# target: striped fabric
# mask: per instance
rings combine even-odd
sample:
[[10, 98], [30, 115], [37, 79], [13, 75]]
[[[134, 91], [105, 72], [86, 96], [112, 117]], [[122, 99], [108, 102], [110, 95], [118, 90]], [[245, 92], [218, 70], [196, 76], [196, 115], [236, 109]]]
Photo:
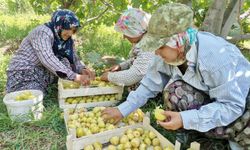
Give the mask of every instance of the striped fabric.
[[29, 70], [33, 69], [37, 66], [43, 66], [45, 67], [51, 72], [55, 75], [57, 75], [56, 71], [57, 72], [61, 72], [67, 75], [67, 79], [71, 80], [75, 80], [74, 79], [76, 75], [76, 72], [80, 73], [80, 72], [84, 67], [84, 66], [74, 52], [74, 59], [76, 63], [77, 67], [76, 66], [77, 70], [74, 72], [69, 68], [66, 66], [61, 62], [59, 60], [54, 54], [52, 48], [52, 46], [54, 39], [52, 31], [47, 27], [44, 25], [40, 25], [32, 31], [29, 34], [22, 42], [17, 52], [13, 58], [12, 59], [7, 70], [8, 71]]
[[108, 75], [108, 79], [109, 81], [114, 83], [120, 85], [130, 86], [135, 84], [139, 82], [143, 77], [145, 75], [149, 65], [154, 55], [152, 52], [143, 52], [138, 50], [134, 50], [138, 52], [133, 53], [134, 49], [134, 48], [130, 51], [132, 51], [131, 58], [124, 62], [120, 64], [121, 68], [122, 71], [114, 72], [109, 72]]

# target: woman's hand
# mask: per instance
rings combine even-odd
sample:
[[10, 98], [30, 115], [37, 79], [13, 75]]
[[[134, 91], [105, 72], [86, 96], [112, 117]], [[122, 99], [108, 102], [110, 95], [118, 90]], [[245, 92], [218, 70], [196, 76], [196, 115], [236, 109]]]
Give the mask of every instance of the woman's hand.
[[120, 71], [121, 69], [120, 65], [115, 65], [107, 69], [105, 69], [105, 72], [109, 72], [110, 71], [111, 72]]
[[74, 80], [76, 82], [81, 84], [82, 85], [89, 85], [90, 83], [90, 79], [88, 75], [85, 75], [77, 74]]
[[89, 69], [87, 68], [86, 68], [82, 70], [82, 75], [88, 75], [90, 79], [91, 80], [95, 79], [95, 73]]
[[108, 78], [108, 73], [110, 72], [107, 72], [103, 73], [100, 77], [100, 78], [103, 82], [104, 81], [108, 82], [109, 81]]
[[108, 121], [113, 120], [111, 121], [115, 124], [119, 122], [123, 117], [121, 113], [118, 109], [118, 108], [109, 107], [105, 109], [102, 111], [102, 117], [106, 123], [106, 121]]
[[167, 111], [166, 111], [162, 113], [164, 114], [162, 115], [165, 115], [167, 119], [164, 121], [158, 121], [159, 124], [164, 128], [170, 130], [175, 130], [179, 129], [183, 127], [183, 122], [181, 116], [179, 112]]

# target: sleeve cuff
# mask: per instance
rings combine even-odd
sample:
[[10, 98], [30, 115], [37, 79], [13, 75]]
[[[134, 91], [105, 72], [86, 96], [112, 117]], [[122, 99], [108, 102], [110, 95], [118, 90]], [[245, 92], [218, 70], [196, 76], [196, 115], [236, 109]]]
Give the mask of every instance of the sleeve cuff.
[[114, 82], [112, 81], [113, 75], [113, 73], [115, 72], [108, 72], [108, 73], [107, 77], [109, 82]]
[[86, 64], [85, 66], [84, 62], [80, 61], [80, 64], [84, 67], [82, 68], [86, 68]]
[[123, 62], [118, 65], [121, 67], [121, 70], [124, 70], [128, 68], [128, 66], [127, 62]]
[[79, 70], [80, 72], [84, 69], [86, 69], [86, 67], [84, 66], [79, 66]]
[[198, 130], [199, 124], [199, 119], [197, 114], [197, 110], [186, 110], [188, 111], [184, 111], [180, 112], [182, 118], [183, 124], [183, 128], [188, 130], [192, 129], [193, 130]]
[[76, 65], [76, 72], [80, 74], [81, 74], [83, 69], [86, 69], [85, 65], [82, 64], [81, 61]]
[[132, 111], [133, 113], [133, 110], [129, 103], [126, 101], [124, 102], [117, 107], [119, 111], [120, 111], [123, 116], [124, 117], [128, 116]]
[[108, 73], [107, 77], [108, 81], [120, 86], [124, 86], [124, 83], [122, 83], [119, 77], [120, 77], [117, 73], [119, 72], [108, 72]]
[[72, 71], [71, 70], [68, 74], [67, 72], [67, 77], [68, 79], [73, 81], [75, 79], [76, 75], [77, 74]]
[[81, 61], [79, 61], [79, 66], [80, 70], [85, 69], [86, 69], [86, 68], [85, 64]]

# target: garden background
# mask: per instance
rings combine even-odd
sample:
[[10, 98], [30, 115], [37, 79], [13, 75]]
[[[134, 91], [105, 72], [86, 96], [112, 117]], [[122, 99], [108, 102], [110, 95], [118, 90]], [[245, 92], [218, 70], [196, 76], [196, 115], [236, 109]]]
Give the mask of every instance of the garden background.
[[[44, 104], [45, 108], [42, 120], [28, 123], [23, 123], [13, 122], [9, 119], [6, 108], [2, 100], [5, 94], [6, 75], [6, 71], [10, 59], [17, 49], [22, 40], [33, 28], [50, 20], [51, 13], [59, 8], [65, 8], [70, 9], [75, 12], [81, 21], [82, 27], [74, 38], [76, 42], [77, 53], [81, 56], [82, 61], [96, 69], [98, 75], [107, 64], [101, 60], [101, 56], [108, 56], [116, 58], [117, 63], [127, 58], [131, 47], [130, 43], [123, 39], [122, 35], [114, 31], [113, 27], [122, 12], [129, 7], [133, 7], [140, 8], [151, 13], [160, 6], [166, 3], [173, 2], [179, 2], [184, 3], [192, 7], [195, 13], [195, 25], [201, 30], [210, 31], [217, 35], [221, 35], [239, 46], [246, 57], [250, 60], [250, 43], [249, 39], [250, 23], [250, 0], [182, 0], [89, 0], [0, 0], [0, 99], [0, 149], [31, 150], [45, 150], [49, 149], [56, 150], [66, 149], [66, 131], [61, 112], [58, 106], [57, 95], [57, 85], [55, 84], [50, 86], [47, 94], [44, 99]], [[189, 141], [181, 134], [183, 132], [175, 133], [164, 130], [154, 123], [152, 125], [171, 141], [175, 141], [175, 134], [178, 134], [178, 140], [183, 143], [188, 145]], [[157, 106], [162, 105], [161, 96], [158, 96], [155, 100], [150, 100], [148, 104], [142, 108], [145, 111], [151, 111]], [[220, 149], [227, 142], [211, 139], [207, 139], [215, 143], [214, 149]], [[195, 139], [202, 142], [203, 137], [197, 135]]]

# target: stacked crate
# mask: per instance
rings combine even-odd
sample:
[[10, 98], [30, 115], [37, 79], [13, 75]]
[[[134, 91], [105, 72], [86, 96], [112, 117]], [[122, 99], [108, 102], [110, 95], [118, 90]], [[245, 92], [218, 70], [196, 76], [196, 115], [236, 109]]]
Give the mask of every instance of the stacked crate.
[[66, 80], [59, 79], [58, 84], [58, 94], [59, 104], [60, 108], [64, 109], [67, 108], [86, 108], [100, 106], [115, 106], [122, 98], [123, 90], [123, 86], [112, 85], [104, 86], [92, 85], [94, 86], [81, 86], [78, 84], [74, 82]]
[[[176, 141], [175, 145], [163, 136], [156, 130], [150, 125], [150, 122], [148, 117], [144, 117], [143, 124], [136, 124], [132, 125], [114, 129], [115, 130], [110, 130], [100, 133], [91, 135], [86, 137], [78, 138], [73, 134], [69, 134], [67, 137], [67, 141], [66, 145], [68, 150], [79, 150], [83, 149], [85, 150], [92, 149], [96, 150], [101, 149], [105, 150], [118, 149], [143, 149], [143, 147], [147, 150], [159, 149], [160, 150], [180, 150], [180, 148], [181, 144], [177, 141]], [[200, 144], [196, 142], [192, 142], [190, 147], [189, 150], [200, 150]], [[134, 137], [130, 138], [129, 133], [130, 135], [129, 130], [132, 132], [133, 136]], [[116, 143], [115, 144], [113, 140], [112, 142], [112, 138], [117, 138]], [[149, 137], [145, 137], [145, 133], [145, 132], [149, 132], [147, 133]], [[138, 136], [134, 135], [138, 133]], [[140, 133], [140, 132], [144, 132], [144, 133]], [[112, 145], [116, 145], [115, 147]], [[135, 141], [140, 141], [138, 142]]]
[[[158, 142], [158, 145], [145, 145], [147, 146], [146, 150], [153, 149], [176, 150], [180, 150], [180, 143], [176, 141], [175, 145], [167, 139], [161, 135], [158, 131], [153, 128], [150, 124], [149, 118], [143, 116], [143, 112], [139, 111], [138, 110], [131, 114], [128, 118], [124, 118], [122, 122], [118, 125], [114, 125], [111, 123], [104, 123], [101, 117], [101, 111], [96, 109], [101, 109], [102, 111], [105, 107], [112, 106], [116, 106], [118, 102], [122, 99], [123, 90], [123, 86], [111, 85], [110, 84], [106, 85], [102, 84], [102, 85], [93, 84], [89, 86], [82, 86], [74, 82], [66, 80], [59, 79], [58, 84], [58, 94], [59, 104], [60, 108], [64, 109], [64, 119], [67, 131], [68, 132], [66, 145], [68, 150], [72, 150], [89, 149], [87, 148], [97, 142], [103, 147], [100, 149], [108, 150], [112, 148], [110, 140], [113, 136], [119, 137], [123, 136], [124, 132], [128, 130], [135, 130], [140, 129], [145, 131], [146, 130], [154, 135]], [[192, 142], [190, 148], [193, 150], [199, 150], [199, 143]], [[148, 139], [149, 144], [155, 139]], [[133, 144], [129, 149], [135, 148]], [[88, 108], [94, 108], [91, 110]]]
[[[124, 132], [128, 130], [129, 129], [136, 129], [140, 128], [144, 130], [152, 131], [157, 138], [159, 139], [161, 148], [162, 147], [168, 147], [171, 149], [169, 150], [174, 149], [174, 145], [165, 138], [156, 130], [149, 124], [149, 118], [144, 118], [144, 120], [143, 124], [136, 124], [128, 126], [120, 127], [122, 128], [117, 128], [113, 130], [108, 130], [108, 131], [97, 134], [94, 134], [85, 138], [76, 138], [76, 136], [72, 134], [68, 135], [67, 138], [67, 149], [70, 150], [77, 150], [84, 149], [88, 146], [94, 143], [98, 142], [102, 144], [103, 145], [102, 149], [108, 149], [107, 147], [109, 146], [110, 142], [109, 142], [112, 137], [117, 136], [122, 136]], [[128, 148], [130, 149], [131, 148], [132, 150], [132, 147]]]

